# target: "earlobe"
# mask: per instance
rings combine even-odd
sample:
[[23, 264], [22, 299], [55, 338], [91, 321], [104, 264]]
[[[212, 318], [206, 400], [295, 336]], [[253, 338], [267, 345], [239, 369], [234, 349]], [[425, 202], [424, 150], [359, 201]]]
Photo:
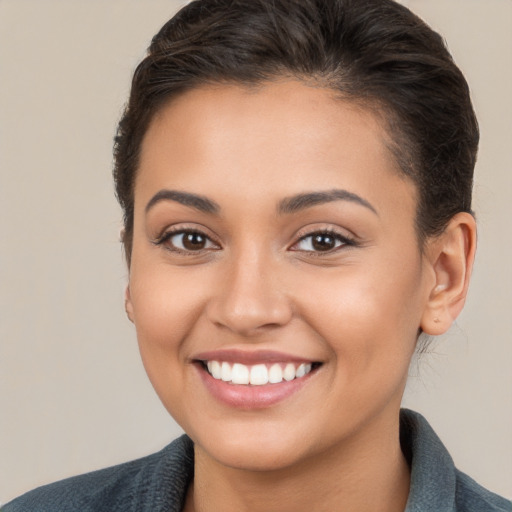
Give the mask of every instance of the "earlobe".
[[125, 309], [128, 319], [133, 323], [134, 323], [133, 314], [133, 307], [131, 299], [131, 295], [129, 285], [127, 285], [125, 289]]
[[451, 326], [461, 311], [464, 305], [469, 285], [476, 247], [476, 224], [473, 216], [469, 213], [461, 212], [453, 217], [442, 234], [431, 241], [427, 251], [435, 277], [435, 282], [431, 289], [421, 323], [421, 330], [430, 335], [439, 335], [445, 333]]

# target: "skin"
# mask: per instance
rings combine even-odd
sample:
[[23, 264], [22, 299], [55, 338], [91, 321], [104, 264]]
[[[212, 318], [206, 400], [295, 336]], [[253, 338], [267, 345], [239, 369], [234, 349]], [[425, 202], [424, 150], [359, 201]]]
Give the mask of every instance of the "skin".
[[[414, 224], [417, 200], [415, 184], [401, 176], [386, 145], [387, 134], [379, 117], [344, 100], [335, 99], [331, 91], [285, 80], [252, 89], [231, 85], [194, 89], [171, 101], [153, 119], [143, 143], [135, 191], [135, 211], [127, 312], [136, 327], [142, 358], [152, 384], [166, 408], [195, 442], [196, 467], [194, 483], [189, 489], [186, 510], [286, 511], [290, 510], [404, 511], [409, 485], [409, 471], [399, 447], [399, 408], [419, 329], [435, 335], [447, 330], [463, 305], [475, 248], [475, 227], [471, 215], [457, 214], [442, 235], [420, 249]], [[236, 408], [214, 399], [203, 383], [193, 359], [200, 352], [227, 348], [245, 351], [276, 350], [323, 364], [297, 393], [271, 407], [256, 410]], [[368, 204], [345, 199], [323, 202], [289, 213], [277, 213], [278, 205], [293, 195], [337, 189], [355, 194]], [[205, 212], [171, 199], [150, 202], [161, 190], [180, 191], [208, 198], [218, 206], [218, 213]], [[175, 251], [182, 239], [179, 234], [161, 244], [155, 243], [168, 229], [198, 230], [210, 240], [202, 250]], [[310, 234], [328, 230], [351, 240], [325, 252], [312, 250]]]

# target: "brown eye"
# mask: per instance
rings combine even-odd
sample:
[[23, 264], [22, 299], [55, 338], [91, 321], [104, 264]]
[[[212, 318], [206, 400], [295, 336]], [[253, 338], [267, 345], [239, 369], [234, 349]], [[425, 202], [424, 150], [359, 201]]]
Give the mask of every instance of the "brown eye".
[[292, 248], [292, 250], [306, 252], [317, 253], [334, 251], [344, 246], [356, 245], [353, 241], [337, 233], [331, 232], [315, 232], [301, 238]]
[[182, 243], [184, 248], [188, 250], [200, 250], [205, 248], [207, 240], [206, 237], [199, 233], [195, 233], [186, 233], [182, 234]]
[[312, 246], [314, 250], [321, 251], [327, 251], [332, 249], [336, 247], [336, 239], [332, 235], [326, 234], [318, 234], [312, 237]]
[[191, 231], [178, 231], [180, 232], [169, 233], [163, 237], [159, 243], [164, 244], [171, 250], [186, 252], [198, 252], [204, 250], [219, 249], [219, 246], [213, 242], [210, 238], [201, 232]]

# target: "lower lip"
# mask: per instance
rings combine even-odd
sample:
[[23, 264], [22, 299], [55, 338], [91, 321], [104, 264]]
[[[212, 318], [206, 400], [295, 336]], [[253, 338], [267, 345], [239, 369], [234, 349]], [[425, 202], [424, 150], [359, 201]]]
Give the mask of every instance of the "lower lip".
[[201, 366], [198, 365], [197, 368], [204, 384], [211, 394], [218, 400], [231, 407], [246, 409], [260, 409], [269, 407], [285, 400], [293, 395], [301, 389], [310, 379], [314, 371], [300, 378], [289, 381], [283, 381], [279, 383], [263, 385], [235, 385], [221, 380], [215, 379]]

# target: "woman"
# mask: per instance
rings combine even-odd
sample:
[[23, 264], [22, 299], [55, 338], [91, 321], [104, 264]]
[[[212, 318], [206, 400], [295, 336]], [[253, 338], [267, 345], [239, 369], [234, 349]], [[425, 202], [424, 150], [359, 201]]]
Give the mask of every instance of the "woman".
[[510, 503], [486, 490], [457, 470], [443, 446], [421, 415], [399, 409], [410, 360], [426, 336], [445, 333], [460, 312], [465, 299], [475, 251], [475, 224], [471, 211], [471, 184], [479, 134], [465, 81], [437, 35], [404, 8], [390, 1], [248, 1], [206, 0], [189, 4], [155, 36], [148, 54], [135, 73], [129, 104], [121, 121], [115, 147], [115, 182], [125, 221], [124, 242], [130, 276], [126, 294], [126, 312], [135, 325], [145, 369], [162, 402], [188, 434], [159, 453], [137, 461], [42, 488], [7, 505], [4, 510], [390, 510], [510, 510]]

